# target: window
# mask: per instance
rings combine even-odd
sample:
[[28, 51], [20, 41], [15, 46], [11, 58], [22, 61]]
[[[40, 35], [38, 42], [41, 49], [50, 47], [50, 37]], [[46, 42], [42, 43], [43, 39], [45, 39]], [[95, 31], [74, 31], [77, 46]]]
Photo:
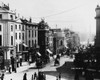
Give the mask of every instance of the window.
[[23, 24], [22, 29], [24, 32], [24, 26]]
[[24, 41], [24, 33], [22, 33], [22, 38]]
[[19, 30], [21, 30], [21, 25], [19, 25]]
[[23, 45], [19, 44], [19, 51], [22, 51], [22, 46]]
[[30, 39], [29, 41], [29, 48], [30, 46]]
[[13, 45], [13, 36], [11, 36], [11, 45]]
[[0, 35], [0, 46], [2, 46], [2, 35]]
[[36, 45], [36, 41], [35, 39], [35, 43]]
[[35, 38], [36, 36], [36, 29], [35, 31]]
[[33, 29], [32, 31], [32, 38], [34, 36]]
[[35, 41], [35, 48], [36, 46], [36, 39]]
[[15, 29], [17, 29], [17, 25], [15, 25]]
[[18, 52], [18, 44], [16, 44], [16, 52]]
[[0, 14], [0, 19], [2, 19], [2, 14]]
[[11, 25], [11, 31], [13, 31], [13, 25]]
[[2, 31], [2, 26], [0, 24], [0, 31]]
[[17, 40], [17, 33], [15, 33], [15, 37]]
[[29, 31], [29, 39], [30, 37], [30, 29]]
[[32, 39], [32, 46], [34, 46], [34, 43]]
[[13, 20], [13, 15], [10, 15], [11, 20]]
[[19, 39], [21, 39], [21, 33], [19, 33]]

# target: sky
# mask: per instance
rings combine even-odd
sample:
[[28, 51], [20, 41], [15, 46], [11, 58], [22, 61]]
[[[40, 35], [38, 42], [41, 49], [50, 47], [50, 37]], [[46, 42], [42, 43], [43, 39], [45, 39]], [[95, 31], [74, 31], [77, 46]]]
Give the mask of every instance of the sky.
[[18, 14], [20, 14], [21, 18], [22, 16], [26, 18], [32, 17], [32, 21], [35, 22], [39, 22], [41, 19], [42, 18], [46, 19], [45, 20], [51, 28], [68, 28], [79, 33], [84, 33], [89, 35], [94, 34], [95, 34], [96, 30], [96, 24], [95, 15], [96, 17], [95, 9], [98, 4], [100, 4], [99, 0], [0, 0], [2, 2], [6, 4], [8, 4], [9, 2], [10, 9], [15, 10], [16, 10], [17, 15]]

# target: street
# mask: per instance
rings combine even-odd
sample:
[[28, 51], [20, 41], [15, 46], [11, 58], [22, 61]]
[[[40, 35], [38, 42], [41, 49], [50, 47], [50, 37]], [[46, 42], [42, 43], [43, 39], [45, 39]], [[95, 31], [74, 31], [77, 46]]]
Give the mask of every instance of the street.
[[[19, 73], [17, 70], [17, 73], [7, 74], [5, 74], [4, 80], [11, 80], [9, 79], [16, 80], [22, 80], [23, 78], [24, 73], [27, 73], [27, 79], [30, 80], [31, 80], [32, 76], [32, 74], [33, 76], [35, 71], [37, 74], [38, 70], [37, 68], [36, 70], [34, 66], [36, 65], [33, 63], [29, 66], [28, 64], [23, 66], [23, 68], [20, 68]], [[71, 61], [72, 63], [72, 59], [69, 58], [65, 56], [61, 57], [60, 61], [60, 65], [58, 66], [54, 66], [54, 61], [52, 61], [45, 66], [44, 68], [40, 69], [39, 70], [39, 71], [43, 71], [44, 73], [45, 75], [46, 73], [46, 80], [52, 80], [50, 79], [56, 80], [56, 76], [57, 76], [59, 71], [57, 71], [57, 68], [61, 66], [66, 62], [64, 61]], [[67, 75], [67, 73], [63, 73], [61, 74], [62, 76], [62, 80], [73, 80], [73, 77], [75, 76], [71, 75]], [[24, 68], [26, 69], [23, 69]]]
[[[51, 60], [50, 63], [49, 63], [43, 68], [39, 69], [39, 71], [42, 71], [46, 76], [46, 80], [56, 80], [56, 78], [60, 72], [61, 74], [61, 80], [74, 80], [75, 72], [76, 71], [70, 69], [73, 68], [73, 62], [72, 64], [73, 60], [74, 59], [69, 58], [71, 57], [64, 56], [60, 58], [60, 65], [56, 66], [54, 66], [54, 60]], [[23, 80], [23, 77], [24, 73], [27, 73], [27, 80], [32, 80], [32, 74], [33, 76], [35, 72], [38, 73], [38, 69], [35, 68], [35, 63], [33, 63], [30, 65], [28, 65], [28, 63], [24, 65], [18, 69], [17, 68], [17, 73], [14, 73], [14, 72], [11, 74], [7, 73], [9, 74], [5, 74], [4, 80], [11, 80], [9, 79], [16, 80]], [[85, 80], [85, 78], [81, 76], [80, 75], [79, 80]], [[98, 79], [93, 79], [96, 80], [100, 80]]]

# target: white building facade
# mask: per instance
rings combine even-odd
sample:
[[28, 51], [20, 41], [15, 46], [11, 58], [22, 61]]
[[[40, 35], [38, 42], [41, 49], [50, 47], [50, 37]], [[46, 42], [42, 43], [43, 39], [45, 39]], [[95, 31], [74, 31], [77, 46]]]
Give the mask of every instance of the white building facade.
[[16, 15], [15, 12], [11, 11], [10, 12], [9, 6], [8, 6], [4, 4], [1, 6], [0, 7], [0, 50], [1, 48], [4, 52], [3, 56], [4, 54], [4, 58], [5, 62], [9, 63], [7, 62], [9, 61], [11, 56], [16, 57], [16, 51], [15, 36], [15, 29], [16, 21], [15, 23], [16, 19]]

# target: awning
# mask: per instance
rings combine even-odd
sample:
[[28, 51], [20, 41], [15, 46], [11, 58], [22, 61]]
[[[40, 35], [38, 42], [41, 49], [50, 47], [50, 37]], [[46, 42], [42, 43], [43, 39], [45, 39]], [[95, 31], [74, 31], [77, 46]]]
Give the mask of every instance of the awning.
[[36, 53], [40, 56], [42, 55], [38, 52]]
[[23, 45], [23, 46], [28, 47], [24, 42]]
[[65, 48], [68, 48], [66, 45]]
[[52, 53], [49, 49], [46, 49], [51, 55]]

